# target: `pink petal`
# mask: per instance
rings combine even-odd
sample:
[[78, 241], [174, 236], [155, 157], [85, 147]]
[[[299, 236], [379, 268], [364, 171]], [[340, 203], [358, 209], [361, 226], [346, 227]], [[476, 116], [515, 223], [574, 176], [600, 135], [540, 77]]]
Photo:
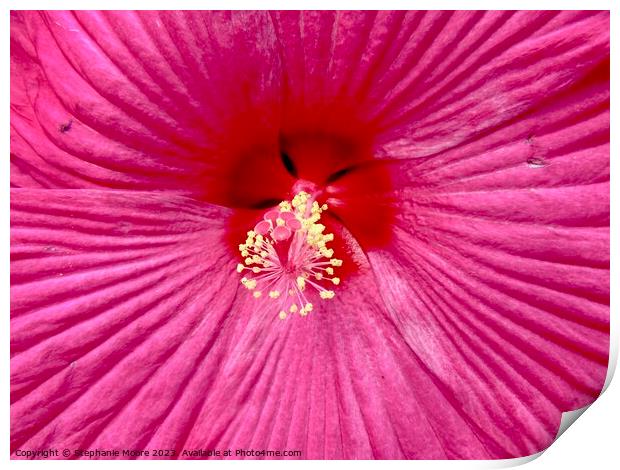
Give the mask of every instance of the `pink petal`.
[[[309, 317], [292, 316], [283, 321], [273, 321], [276, 311], [272, 302], [239, 306], [238, 316], [249, 320], [243, 325], [239, 324], [235, 343], [223, 358], [222, 373], [216, 377], [200, 411], [194, 418], [194, 426], [184, 442], [185, 448], [300, 449], [303, 457], [311, 459], [392, 458], [483, 458], [491, 455], [478, 436], [480, 430], [471, 427], [459, 410], [446, 405], [443, 388], [397, 334], [379, 299], [376, 285], [366, 266], [365, 271], [348, 279], [332, 301], [317, 301]], [[167, 432], [161, 431], [161, 438], [151, 441], [150, 445], [159, 446], [167, 444]]]
[[[241, 12], [227, 13], [139, 12], [18, 13], [13, 16], [12, 134], [14, 184], [54, 187], [86, 187], [96, 185], [139, 188], [169, 188], [200, 192], [216, 167], [230, 173], [222, 157], [236, 158], [245, 151], [276, 145], [280, 132], [331, 132], [355, 139], [373, 139], [375, 157], [401, 158], [428, 155], [453, 147], [480, 133], [507, 124], [551, 95], [567, 89], [608, 58], [608, 12], [398, 12]], [[285, 127], [279, 130], [281, 100], [284, 95]], [[271, 154], [261, 166], [281, 167]], [[71, 119], [69, 132], [58, 132]], [[222, 179], [214, 178], [210, 185], [220, 186]], [[243, 135], [245, 139], [230, 139], [230, 135]]]
[[[455, 146], [481, 133], [509, 122], [555, 93], [561, 92], [586, 75], [609, 57], [609, 12], [543, 11], [400, 12], [276, 12], [274, 17], [277, 34], [281, 39], [287, 79], [289, 126], [308, 127], [363, 138], [364, 131], [374, 133], [374, 155], [383, 158], [405, 158], [429, 155]], [[356, 119], [367, 125], [356, 124]]]
[[[221, 262], [235, 266], [216, 242], [224, 213], [179, 197], [118, 192], [13, 190], [13, 208], [12, 431], [12, 448], [49, 446], [68, 448], [279, 448], [300, 449], [304, 458], [488, 457], [488, 453], [474, 431], [452, 407], [435, 408], [445, 393], [396, 333], [381, 303], [367, 266], [330, 302], [319, 301], [308, 319], [295, 316], [280, 322], [272, 301], [258, 302], [245, 292], [236, 299], [236, 287]], [[35, 288], [43, 298], [27, 296]]]
[[[275, 114], [280, 94], [277, 54], [274, 50], [275, 38], [266, 28], [270, 23], [266, 13], [209, 13], [207, 25], [201, 12], [17, 12], [12, 17], [12, 153], [14, 185], [45, 187], [106, 187], [136, 189], [170, 189], [203, 194], [206, 186], [217, 197], [222, 172], [232, 170], [227, 165], [250, 148], [276, 146], [278, 137]], [[229, 137], [243, 134], [243, 139]]]
[[608, 367], [609, 331], [609, 139], [608, 83], [604, 75], [589, 77], [514, 123], [430, 158], [409, 160], [393, 167], [395, 193], [401, 202], [391, 245], [368, 253], [390, 315], [399, 333], [445, 388], [446, 396], [474, 427], [490, 430], [489, 442], [495, 456], [523, 456], [545, 449], [556, 435], [561, 412], [580, 408], [594, 401], [602, 389]]
[[[237, 290], [234, 263], [221, 239], [229, 211], [179, 197], [135, 192], [43, 190], [12, 190], [11, 343], [11, 448], [88, 447], [98, 439], [112, 446], [140, 447], [160, 427], [179, 399], [187, 399], [187, 390], [194, 386], [196, 368], [201, 365], [221, 332]], [[189, 399], [196, 407], [203, 394], [195, 394]], [[114, 442], [105, 441], [110, 432], [114, 434]]]
[[[406, 158], [433, 154], [456, 146], [481, 133], [509, 123], [518, 116], [579, 81], [609, 57], [609, 16], [607, 12], [496, 12], [455, 13], [448, 19], [443, 11], [425, 15], [415, 30], [414, 37], [399, 54], [396, 64], [392, 64], [392, 72], [381, 77], [371, 89], [381, 108], [377, 115], [385, 131], [379, 139], [386, 145], [377, 144], [383, 156]], [[417, 65], [412, 68], [405, 68], [412, 63]]]

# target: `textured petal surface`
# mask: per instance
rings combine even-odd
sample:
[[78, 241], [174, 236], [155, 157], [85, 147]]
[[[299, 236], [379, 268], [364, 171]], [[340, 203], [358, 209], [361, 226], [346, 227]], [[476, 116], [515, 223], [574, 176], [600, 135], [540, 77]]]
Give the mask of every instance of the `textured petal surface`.
[[[428, 155], [457, 146], [476, 135], [509, 122], [547, 97], [573, 84], [609, 56], [609, 15], [605, 12], [511, 12], [492, 11], [452, 12], [432, 11], [424, 12], [286, 12], [274, 14], [276, 29], [282, 48], [287, 92], [287, 110], [293, 120], [315, 119], [322, 122], [311, 124], [345, 132], [354, 117], [371, 122], [375, 134], [376, 157], [404, 158]], [[339, 108], [346, 107], [348, 114], [338, 113]], [[330, 109], [327, 115], [312, 111]], [[305, 112], [295, 116], [300, 108]]]
[[[173, 189], [200, 194], [207, 176], [217, 186], [218, 175], [229, 174], [228, 160], [277, 146], [282, 133], [338, 134], [359, 139], [372, 135], [375, 157], [404, 158], [429, 155], [458, 146], [477, 134], [505, 125], [549, 96], [572, 85], [608, 56], [609, 17], [605, 12], [243, 12], [202, 15], [197, 12], [48, 12], [17, 15], [12, 19], [12, 122], [13, 184], [34, 187], [82, 187], [99, 186]], [[278, 164], [269, 157], [263, 164]]]
[[300, 449], [304, 458], [453, 458], [491, 455], [457, 409], [435, 410], [433, 404], [444, 399], [444, 391], [395, 331], [393, 323], [375, 294], [376, 284], [361, 252], [355, 256], [364, 264], [362, 271], [348, 280], [349, 286], [332, 302], [321, 302], [311, 318], [292, 317], [287, 321], [278, 321], [274, 304], [255, 300], [244, 290], [238, 298], [233, 265], [218, 242], [226, 212], [179, 197], [135, 192], [13, 189], [12, 270], [12, 449], [47, 447], [118, 449]]
[[135, 192], [16, 189], [12, 191], [11, 384], [12, 447], [41, 448], [51, 445], [81, 445], [87, 447], [110, 426], [120, 435], [122, 427], [115, 426], [113, 419], [124, 411], [131, 413], [133, 422], [142, 428], [142, 433], [131, 436], [137, 438], [150, 431], [184, 393], [193, 376], [193, 370], [211, 348], [228, 313], [237, 288], [221, 268], [233, 263], [221, 242], [223, 223], [229, 211], [177, 197]]
[[297, 316], [283, 322], [270, 323], [259, 329], [245, 327], [237, 346], [224, 367], [232, 371], [215, 379], [213, 395], [208, 396], [184, 446], [191, 448], [207, 448], [300, 449], [304, 458], [456, 458], [488, 455], [475, 433], [454, 409], [436, 410], [432, 404], [444, 399], [443, 394], [403, 342], [394, 335], [394, 327], [373, 292], [377, 289], [371, 275], [367, 273], [349, 278], [347, 288], [330, 303], [321, 302], [312, 313], [311, 322]]
[[405, 161], [393, 167], [400, 206], [393, 242], [387, 249], [369, 252], [390, 315], [403, 338], [450, 392], [450, 404], [463, 411], [474, 426], [493, 431], [484, 441], [498, 456], [514, 456], [534, 453], [548, 446], [556, 434], [561, 412], [580, 408], [593, 401], [601, 391], [607, 371], [609, 344], [609, 91], [606, 74], [595, 72], [516, 122], [449, 151], [431, 157]]
[[274, 37], [266, 32], [270, 19], [262, 13], [214, 13], [206, 17], [198, 12], [21, 12], [12, 17], [12, 127], [13, 181], [16, 186], [39, 187], [100, 187], [179, 190], [188, 193], [202, 193], [206, 175], [215, 178], [222, 165], [215, 169], [213, 163], [240, 153], [243, 146], [258, 147], [277, 143], [278, 103], [280, 96], [278, 54], [273, 50]]

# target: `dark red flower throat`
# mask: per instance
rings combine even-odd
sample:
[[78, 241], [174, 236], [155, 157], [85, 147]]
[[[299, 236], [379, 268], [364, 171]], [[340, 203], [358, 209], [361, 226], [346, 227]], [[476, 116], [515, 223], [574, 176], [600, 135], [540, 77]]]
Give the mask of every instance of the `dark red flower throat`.
[[[261, 217], [263, 212], [278, 205], [282, 200], [290, 200], [301, 191], [311, 194], [321, 204], [326, 203], [329, 207], [322, 219], [329, 231], [335, 233], [334, 248], [347, 260], [351, 258], [347, 253], [351, 250], [343, 241], [343, 229], [348, 230], [364, 250], [388, 243], [394, 215], [394, 202], [391, 195], [391, 180], [387, 163], [374, 158], [372, 143], [373, 129], [368, 125], [363, 125], [349, 116], [339, 115], [340, 119], [332, 114], [325, 122], [292, 126], [287, 131], [280, 131], [275, 139], [271, 138], [271, 143], [261, 139], [264, 143], [247, 148], [240, 148], [216, 186], [218, 193], [209, 193], [208, 198], [237, 209], [230, 221], [228, 236], [231, 248], [236, 251], [240, 241]], [[345, 263], [346, 271], [354, 267], [354, 263]], [[264, 135], [273, 136], [274, 129], [268, 129]]]

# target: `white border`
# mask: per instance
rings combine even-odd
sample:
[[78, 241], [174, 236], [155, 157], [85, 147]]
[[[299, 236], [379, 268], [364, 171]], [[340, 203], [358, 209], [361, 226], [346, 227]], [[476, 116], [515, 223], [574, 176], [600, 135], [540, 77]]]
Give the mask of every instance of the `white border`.
[[271, 0], [259, 1], [237, 0], [177, 0], [173, 1], [159, 0], [144, 1], [134, 0], [56, 0], [8, 0], [8, 9], [148, 9], [310, 9], [377, 9], [388, 10], [392, 9], [449, 10], [461, 9], [474, 10], [490, 10], [494, 9], [511, 10], [539, 10], [543, 9], [554, 10], [607, 10], [611, 8], [612, 1], [608, 0], [504, 0], [500, 2], [496, 0], [465, 1], [461, 0], [388, 0], [376, 1], [362, 0], [358, 1], [350, 0], [315, 0], [311, 1], [289, 0]]

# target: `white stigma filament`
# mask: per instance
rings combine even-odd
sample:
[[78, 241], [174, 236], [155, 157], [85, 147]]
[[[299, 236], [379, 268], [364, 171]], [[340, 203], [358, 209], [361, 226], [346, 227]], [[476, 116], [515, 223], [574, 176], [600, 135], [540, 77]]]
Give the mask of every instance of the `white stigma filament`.
[[324, 287], [340, 285], [340, 279], [334, 276], [334, 268], [342, 265], [342, 261], [333, 257], [334, 251], [326, 245], [334, 239], [334, 234], [324, 234], [325, 226], [319, 223], [322, 212], [328, 208], [326, 204], [320, 205], [304, 192], [300, 192], [290, 201], [281, 202], [278, 208], [268, 211], [254, 229], [247, 232], [247, 240], [238, 247], [244, 262], [237, 265], [236, 272], [247, 273], [241, 280], [242, 285], [252, 292], [253, 297], [258, 298], [265, 297], [275, 303], [279, 318], [284, 320], [289, 314], [298, 313], [303, 317], [313, 310], [313, 304], [309, 301], [310, 292], [318, 292], [318, 298], [325, 300], [332, 299], [335, 295], [334, 291]]

